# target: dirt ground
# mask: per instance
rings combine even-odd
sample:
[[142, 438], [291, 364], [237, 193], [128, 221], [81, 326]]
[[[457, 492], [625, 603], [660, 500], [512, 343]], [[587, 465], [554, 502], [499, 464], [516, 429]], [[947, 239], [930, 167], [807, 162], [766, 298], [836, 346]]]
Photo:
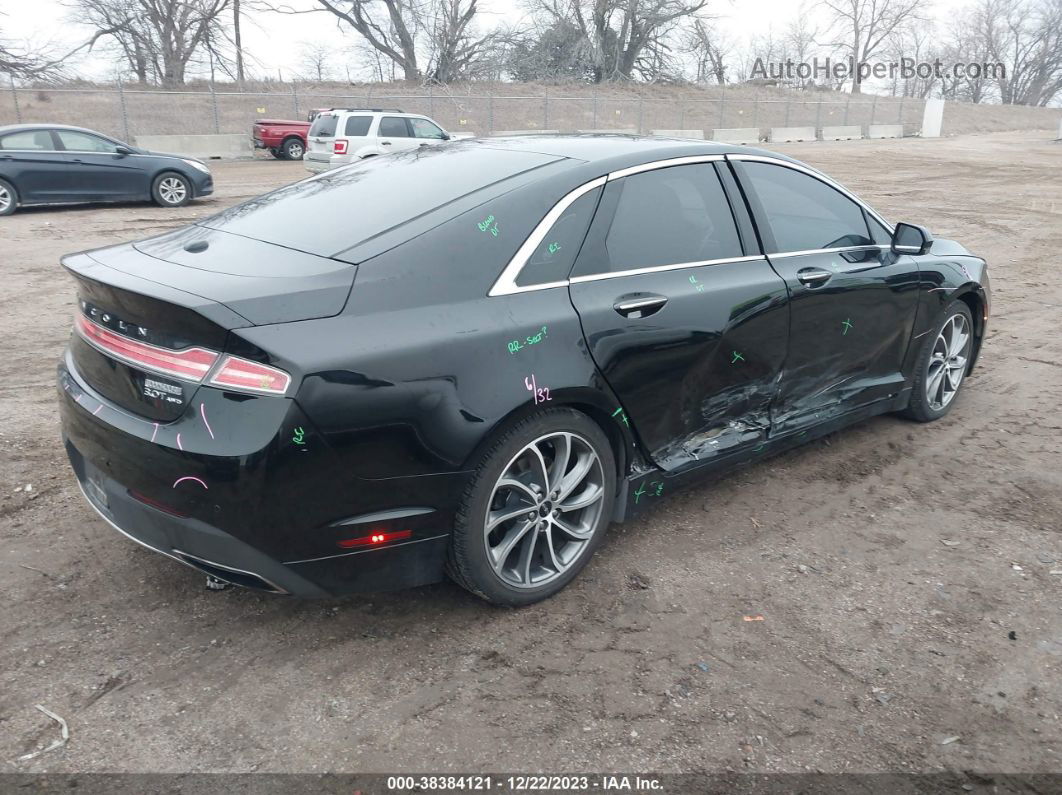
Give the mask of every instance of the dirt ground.
[[[72, 326], [74, 285], [57, 264], [60, 254], [158, 233], [303, 175], [301, 164], [266, 161], [216, 164], [217, 195], [176, 212], [145, 205], [24, 211], [0, 221], [3, 270], [0, 377], [0, 568], [4, 600], [0, 623], [0, 771], [437, 771], [937, 771], [1062, 772], [1062, 280], [1062, 147], [1045, 131], [944, 139], [803, 144], [779, 148], [827, 170], [892, 219], [926, 223], [938, 236], [957, 239], [990, 261], [995, 309], [980, 365], [948, 417], [930, 426], [882, 417], [661, 503], [648, 517], [616, 527], [581, 577], [557, 598], [524, 610], [494, 609], [450, 584], [328, 602], [299, 601], [238, 590], [207, 592], [202, 575], [131, 543], [109, 527], [82, 501], [60, 446], [53, 368]], [[64, 716], [71, 732], [66, 747], [21, 763], [18, 756], [51, 743], [59, 731], [35, 703]]]

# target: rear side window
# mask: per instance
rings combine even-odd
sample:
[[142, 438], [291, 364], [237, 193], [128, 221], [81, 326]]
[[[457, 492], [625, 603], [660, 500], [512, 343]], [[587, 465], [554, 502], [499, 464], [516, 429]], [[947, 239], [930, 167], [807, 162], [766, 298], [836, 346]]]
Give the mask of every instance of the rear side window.
[[13, 133], [0, 138], [0, 149], [7, 150], [55, 150], [50, 132], [46, 130], [38, 130], [36, 131], [26, 131]]
[[351, 116], [346, 119], [344, 127], [344, 135], [348, 137], [363, 137], [367, 135], [372, 121], [372, 116]]
[[379, 135], [382, 137], [410, 137], [406, 119], [399, 117], [383, 117], [380, 122]]
[[735, 223], [724, 191], [712, 163], [704, 163], [658, 169], [632, 175], [617, 181], [615, 189], [621, 190], [605, 242], [606, 256], [603, 265], [610, 272], [741, 257], [743, 253]]
[[763, 163], [745, 161], [741, 165], [762, 207], [775, 240], [777, 252], [791, 252], [872, 244], [862, 207], [829, 185], [807, 174], [787, 167]]
[[552, 226], [537, 248], [528, 259], [516, 279], [516, 284], [520, 287], [562, 281], [568, 278], [593, 216], [602, 188], [594, 188], [578, 198], [566, 209]]
[[316, 137], [335, 137], [338, 119], [335, 115], [329, 114], [321, 114], [312, 124], [309, 132], [309, 136]]

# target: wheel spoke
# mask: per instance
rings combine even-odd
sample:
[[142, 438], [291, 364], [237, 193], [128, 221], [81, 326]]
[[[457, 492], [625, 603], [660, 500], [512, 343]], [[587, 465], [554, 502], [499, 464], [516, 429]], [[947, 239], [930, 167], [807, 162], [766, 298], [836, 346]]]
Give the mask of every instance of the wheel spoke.
[[553, 517], [551, 520], [554, 526], [558, 528], [573, 538], [582, 540], [587, 538], [587, 531], [577, 529], [568, 525], [565, 520], [560, 517]]
[[561, 483], [559, 489], [558, 500], [563, 501], [581, 484], [591, 470], [597, 460], [595, 455], [588, 453], [579, 457], [573, 469]]
[[526, 515], [530, 512], [534, 511], [534, 505], [526, 505], [518, 508], [491, 514], [485, 531], [489, 533], [498, 525], [504, 522]]
[[493, 566], [496, 572], [500, 574], [507, 560], [513, 549], [522, 539], [526, 538], [528, 531], [536, 526], [536, 521], [525, 521], [523, 525], [510, 530], [501, 543], [490, 551]]
[[545, 534], [546, 548], [550, 562], [555, 572], [559, 573], [563, 571], [565, 567], [557, 556], [554, 546], [552, 534], [552, 527], [548, 527]]
[[[528, 449], [531, 455], [533, 461], [531, 469], [532, 478], [536, 483], [540, 484], [544, 492], [548, 491], [549, 487], [549, 476], [548, 469], [543, 455], [537, 444], [532, 444]], [[538, 479], [535, 481], [536, 475]]]
[[572, 440], [570, 434], [565, 433], [553, 438], [554, 458], [549, 474], [548, 492], [552, 492], [559, 488], [565, 477], [570, 460], [572, 449]]
[[939, 403], [940, 401], [937, 395], [943, 379], [944, 374], [947, 369], [946, 365], [941, 364], [935, 371], [931, 369], [927, 380], [926, 393], [931, 403]]
[[537, 503], [539, 497], [528, 485], [517, 479], [507, 477], [500, 480], [495, 488], [495, 493], [504, 488], [513, 489], [519, 492], [529, 499], [532, 505]]
[[537, 524], [533, 523], [529, 523], [534, 529], [524, 537], [517, 564], [518, 568], [517, 570], [522, 582], [526, 585], [531, 585], [531, 577], [530, 570], [538, 540]]
[[592, 505], [603, 497], [604, 493], [604, 489], [600, 486], [593, 484], [568, 501], [557, 505], [558, 509], [562, 512], [568, 512], [583, 509]]

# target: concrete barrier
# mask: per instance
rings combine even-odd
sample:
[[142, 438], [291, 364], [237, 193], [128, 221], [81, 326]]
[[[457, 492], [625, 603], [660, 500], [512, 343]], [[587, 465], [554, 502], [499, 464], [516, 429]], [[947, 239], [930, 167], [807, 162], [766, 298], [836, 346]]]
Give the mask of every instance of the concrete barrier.
[[136, 137], [136, 145], [147, 150], [202, 159], [217, 159], [248, 158], [253, 157], [253, 149], [250, 137], [245, 134], [209, 134], [205, 135], [145, 135]]
[[822, 140], [827, 141], [862, 139], [862, 129], [860, 125], [848, 125], [846, 126], [834, 126], [822, 128]]
[[779, 127], [777, 128], [771, 128], [769, 138], [770, 143], [787, 142], [813, 141], [816, 140], [816, 131], [814, 127]]
[[872, 139], [895, 138], [903, 138], [903, 125], [869, 125], [867, 137]]
[[652, 130], [650, 135], [661, 137], [668, 137], [694, 139], [704, 140], [704, 130], [687, 130], [677, 129], [675, 130]]
[[577, 130], [578, 133], [587, 134], [614, 134], [637, 135], [638, 133], [637, 128], [617, 128], [615, 129], [583, 129]]
[[549, 129], [532, 129], [530, 130], [506, 130], [494, 131], [490, 134], [495, 137], [512, 136], [532, 135], [541, 134], [559, 134], [559, 130]]
[[927, 138], [941, 136], [944, 107], [944, 99], [931, 98], [926, 100], [921, 131], [921, 136]]
[[1062, 141], [1062, 120], [1060, 120], [1058, 134], [1056, 140]]
[[755, 144], [759, 142], [759, 128], [724, 128], [713, 130], [711, 140], [717, 142], [735, 144]]

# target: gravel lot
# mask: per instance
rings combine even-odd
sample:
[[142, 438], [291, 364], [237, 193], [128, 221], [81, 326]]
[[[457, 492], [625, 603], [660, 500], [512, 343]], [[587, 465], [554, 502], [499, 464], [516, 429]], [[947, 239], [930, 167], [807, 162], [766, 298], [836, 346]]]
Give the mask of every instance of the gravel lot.
[[[7, 340], [0, 366], [0, 567], [5, 605], [0, 618], [0, 771], [628, 771], [1062, 771], [1062, 285], [1062, 147], [1044, 132], [917, 140], [802, 144], [779, 148], [830, 172], [892, 219], [925, 223], [940, 237], [955, 238], [989, 260], [996, 302], [980, 365], [947, 419], [926, 426], [880, 417], [717, 482], [676, 495], [643, 519], [618, 527], [575, 584], [551, 601], [518, 611], [492, 608], [449, 584], [330, 602], [302, 602], [238, 590], [207, 592], [201, 575], [122, 539], [83, 503], [61, 450], [53, 377], [74, 309], [72, 282], [57, 264], [61, 254], [158, 233], [304, 175], [300, 164], [259, 160], [215, 165], [217, 195], [176, 212], [145, 205], [23, 211], [0, 222], [5, 281], [0, 328]], [[41, 704], [68, 720], [71, 740], [64, 748], [21, 763], [18, 756], [51, 743], [59, 731], [34, 705]]]

